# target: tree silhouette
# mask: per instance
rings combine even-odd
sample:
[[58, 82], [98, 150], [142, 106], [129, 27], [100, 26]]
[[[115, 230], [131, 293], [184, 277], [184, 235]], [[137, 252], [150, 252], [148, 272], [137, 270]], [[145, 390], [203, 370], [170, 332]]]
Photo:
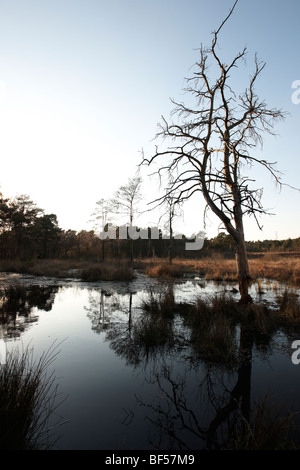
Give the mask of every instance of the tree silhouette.
[[[129, 226], [132, 227], [133, 225], [133, 221], [136, 215], [137, 211], [137, 206], [141, 199], [141, 186], [142, 180], [139, 175], [136, 175], [128, 180], [127, 184], [120, 186], [114, 195], [112, 199], [112, 203], [114, 207], [116, 214], [127, 217], [129, 222]], [[131, 236], [130, 241], [130, 257], [131, 263], [133, 260], [133, 239]]]
[[175, 106], [172, 116], [176, 116], [176, 121], [169, 122], [163, 117], [157, 136], [171, 143], [165, 147], [157, 148], [150, 160], [144, 157], [142, 163], [150, 165], [155, 161], [161, 162], [158, 172], [160, 176], [165, 172], [174, 176], [166, 192], [159, 200], [163, 201], [171, 194], [176, 194], [179, 201], [183, 201], [192, 197], [194, 193], [201, 192], [206, 203], [206, 209], [210, 209], [220, 220], [222, 224], [233, 240], [235, 247], [241, 302], [247, 303], [252, 301], [248, 291], [250, 276], [244, 233], [244, 215], [253, 216], [258, 224], [258, 215], [266, 213], [261, 201], [262, 193], [261, 188], [252, 188], [252, 182], [245, 172], [247, 167], [257, 165], [268, 171], [278, 184], [282, 184], [274, 163], [259, 158], [255, 153], [257, 145], [263, 143], [262, 133], [273, 133], [273, 127], [276, 121], [284, 118], [284, 114], [281, 110], [268, 108], [265, 102], [259, 99], [255, 91], [256, 83], [265, 66], [255, 55], [253, 73], [243, 92], [235, 92], [231, 85], [231, 79], [246, 55], [246, 48], [237, 54], [226, 64], [220, 59], [218, 45], [219, 33], [231, 16], [238, 1], [236, 0], [230, 12], [220, 26], [213, 34], [211, 46], [207, 48], [200, 47], [200, 58], [196, 65], [196, 69], [192, 77], [187, 79], [186, 93], [192, 97], [192, 103], [186, 104], [171, 100]]

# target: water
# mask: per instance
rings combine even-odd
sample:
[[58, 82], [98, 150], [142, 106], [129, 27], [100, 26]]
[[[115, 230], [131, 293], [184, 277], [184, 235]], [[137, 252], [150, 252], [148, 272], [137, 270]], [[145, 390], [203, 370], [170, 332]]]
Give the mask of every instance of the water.
[[[234, 393], [252, 408], [269, 393], [271, 402], [299, 411], [300, 365], [294, 365], [291, 360], [291, 344], [294, 339], [300, 339], [295, 331], [289, 334], [277, 330], [266, 342], [256, 339], [247, 350], [247, 359], [235, 367], [205, 361], [193, 353], [188, 329], [184, 327], [180, 315], [173, 318], [167, 326], [174, 334], [165, 336], [153, 346], [145, 343], [144, 338], [142, 301], [148, 298], [150, 290], [161, 291], [162, 283], [139, 274], [132, 282], [107, 282], [87, 283], [71, 280], [60, 280], [18, 275], [8, 275], [3, 273], [0, 277], [2, 286], [19, 284], [26, 287], [26, 300], [19, 304], [19, 312], [15, 318], [7, 308], [2, 318], [2, 333], [8, 351], [18, 348], [33, 347], [36, 358], [56, 344], [59, 352], [49, 371], [54, 370], [59, 392], [60, 405], [55, 411], [50, 424], [54, 424], [61, 416], [63, 424], [53, 433], [60, 437], [52, 447], [56, 449], [109, 450], [153, 450], [202, 449], [209, 445], [214, 448], [222, 441], [231, 412], [223, 421], [219, 419]], [[186, 278], [172, 283], [176, 302], [195, 302], [197, 296], [208, 299], [217, 292], [225, 291], [238, 298], [236, 286], [217, 284], [196, 278]], [[256, 300], [262, 299], [270, 306], [276, 306], [276, 297], [286, 286], [277, 286], [276, 292], [272, 283], [264, 283], [262, 296], [254, 285], [251, 291]]]

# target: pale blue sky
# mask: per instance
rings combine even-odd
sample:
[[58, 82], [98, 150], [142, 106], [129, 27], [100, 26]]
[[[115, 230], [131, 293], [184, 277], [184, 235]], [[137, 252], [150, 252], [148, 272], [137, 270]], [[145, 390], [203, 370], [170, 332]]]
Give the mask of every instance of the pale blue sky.
[[[119, 185], [124, 184], [135, 173], [142, 147], [149, 156], [156, 145], [152, 142], [161, 114], [168, 118], [171, 108], [169, 97], [181, 100], [184, 78], [191, 75], [191, 68], [198, 58], [199, 44], [210, 45], [212, 31], [217, 28], [233, 4], [233, 0], [108, 0], [0, 0], [0, 153], [1, 157], [0, 188], [7, 197], [26, 193], [47, 212], [57, 214], [60, 226], [77, 230], [92, 228], [87, 222], [98, 198], [109, 198]], [[299, 140], [300, 106], [292, 103], [292, 82], [300, 79], [299, 34], [300, 0], [239, 0], [236, 10], [220, 37], [220, 54], [229, 60], [246, 45], [248, 49], [247, 67], [242, 70], [238, 86], [244, 86], [242, 79], [251, 74], [254, 54], [268, 63], [257, 85], [257, 93], [271, 107], [281, 108], [291, 114], [284, 123], [277, 126], [278, 138], [266, 138], [263, 153], [265, 159], [276, 161], [288, 184], [300, 187], [300, 149]], [[299, 216], [300, 193], [285, 189], [279, 194], [267, 173], [255, 173], [259, 185], [265, 186], [264, 205], [277, 215], [261, 219], [264, 231], [259, 231], [252, 220], [246, 223], [246, 239], [300, 237]], [[197, 197], [185, 211], [184, 221], [179, 221], [177, 229], [189, 234], [203, 229], [201, 200]], [[146, 201], [158, 194], [153, 182], [145, 178], [143, 191]], [[216, 235], [218, 222], [211, 214], [207, 228], [208, 237]], [[153, 214], [151, 222], [157, 222]]]

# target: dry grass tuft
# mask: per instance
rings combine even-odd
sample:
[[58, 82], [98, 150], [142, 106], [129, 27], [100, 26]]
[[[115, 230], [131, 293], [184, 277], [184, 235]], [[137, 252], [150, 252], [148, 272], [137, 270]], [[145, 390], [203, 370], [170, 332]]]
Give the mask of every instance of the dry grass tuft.
[[[35, 260], [27, 262], [5, 261], [0, 261], [0, 272], [13, 272], [30, 274], [39, 276], [60, 277], [79, 277], [83, 271], [85, 279], [97, 280], [102, 277], [104, 279], [121, 279], [121, 274], [125, 279], [132, 278], [133, 270], [125, 261], [121, 263], [113, 260], [100, 263], [76, 260]], [[174, 259], [172, 265], [163, 259], [137, 259], [134, 263], [135, 268], [152, 277], [169, 278], [179, 278], [186, 272], [192, 272], [208, 280], [234, 282], [238, 281], [236, 259], [228, 259], [219, 254], [199, 259]], [[269, 279], [280, 282], [285, 282], [300, 288], [300, 257], [281, 253], [267, 253], [255, 258], [249, 257], [250, 274], [253, 280], [262, 279]]]
[[292, 256], [285, 256], [282, 254], [269, 253], [258, 259], [250, 259], [249, 263], [250, 267], [251, 276], [255, 279], [262, 277], [266, 279], [270, 279], [275, 280], [281, 282], [286, 282], [296, 286], [300, 286], [300, 258]]
[[286, 411], [283, 407], [280, 408], [270, 403], [270, 398], [268, 393], [261, 403], [256, 405], [251, 423], [242, 417], [238, 417], [226, 448], [228, 450], [297, 450], [297, 445], [294, 441], [293, 436], [295, 437], [299, 431], [295, 423], [295, 414], [290, 411]]
[[170, 264], [166, 262], [159, 262], [161, 263], [146, 266], [145, 270], [145, 274], [151, 277], [170, 278], [176, 278], [182, 276], [183, 272], [184, 272], [182, 266], [177, 263], [174, 263]]
[[166, 286], [157, 292], [150, 289], [147, 300], [143, 300], [142, 307], [145, 314], [141, 319], [134, 327], [134, 336], [137, 344], [143, 347], [148, 356], [151, 353], [155, 353], [155, 351], [166, 347], [170, 348], [174, 345], [173, 318], [174, 314], [175, 302], [174, 295], [172, 287]]
[[[0, 450], [36, 450], [47, 449], [53, 443], [49, 434], [49, 422], [54, 410], [59, 405], [56, 403], [57, 391], [57, 387], [55, 384], [55, 379], [52, 374], [47, 377], [47, 369], [53, 361], [58, 353], [54, 348], [43, 354], [36, 363], [33, 359], [32, 352], [27, 348], [24, 353], [20, 354], [16, 350], [12, 353], [7, 354], [6, 363], [0, 368]], [[55, 427], [61, 423], [55, 423]]]
[[[236, 261], [234, 258], [228, 259], [219, 254], [210, 256], [196, 260], [174, 259], [171, 266], [163, 260], [152, 261], [154, 259], [136, 261], [136, 266], [146, 274], [151, 276], [164, 277], [176, 277], [180, 276], [185, 272], [193, 272], [209, 280], [232, 282], [238, 281]], [[292, 254], [288, 255], [284, 253], [267, 253], [254, 258], [249, 257], [249, 262], [250, 274], [253, 281], [260, 279], [268, 279], [280, 282], [285, 282], [300, 287], [300, 257]]]
[[81, 273], [80, 277], [83, 281], [92, 282], [104, 280], [107, 281], [112, 281], [114, 280], [119, 281], [123, 281], [132, 280], [134, 277], [134, 272], [132, 266], [125, 263], [115, 263], [101, 263], [91, 266], [84, 268]]
[[68, 260], [34, 260], [36, 261], [24, 262], [0, 262], [0, 271], [5, 272], [14, 272], [24, 274], [29, 274], [37, 276], [42, 276], [60, 278], [77, 278], [86, 281], [111, 280], [131, 280], [134, 276], [134, 272], [132, 266], [125, 262], [107, 261], [103, 263], [90, 262], [86, 261]]
[[236, 362], [237, 343], [235, 333], [235, 317], [238, 311], [236, 303], [230, 298], [225, 297], [225, 293], [212, 298], [210, 303], [198, 297], [196, 306], [192, 306], [184, 312], [184, 323], [190, 330], [190, 338], [194, 353], [199, 357], [207, 361], [215, 363], [222, 363], [230, 366]]
[[300, 322], [300, 304], [299, 297], [296, 292], [290, 289], [286, 289], [282, 295], [278, 297], [279, 308], [278, 315], [280, 318], [294, 322]]

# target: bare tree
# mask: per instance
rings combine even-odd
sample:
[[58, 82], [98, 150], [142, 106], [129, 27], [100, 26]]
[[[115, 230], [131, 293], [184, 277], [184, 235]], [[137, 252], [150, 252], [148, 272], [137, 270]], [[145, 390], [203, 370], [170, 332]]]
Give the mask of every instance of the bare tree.
[[137, 205], [141, 198], [141, 184], [142, 180], [140, 176], [134, 176], [133, 178], [129, 178], [127, 184], [120, 186], [114, 194], [112, 200], [116, 213], [128, 217], [129, 225], [132, 226], [134, 217], [135, 217], [137, 209]]
[[[103, 198], [96, 202], [96, 206], [94, 211], [91, 215], [92, 219], [91, 220], [94, 224], [94, 228], [97, 232], [99, 229], [99, 224], [100, 226], [101, 231], [106, 229], [108, 221], [108, 217], [110, 217], [113, 209], [113, 205], [111, 201]], [[105, 255], [105, 244], [104, 246], [105, 240], [101, 238], [102, 246], [102, 261], [104, 261]]]
[[[133, 221], [137, 213], [137, 206], [140, 201], [142, 197], [141, 192], [141, 188], [142, 178], [138, 175], [136, 175], [128, 180], [127, 184], [120, 186], [113, 196], [112, 201], [116, 214], [128, 217], [129, 225], [131, 228], [133, 225]], [[133, 262], [133, 241], [131, 237], [130, 242], [130, 258]]]
[[168, 193], [164, 199], [164, 205], [165, 211], [162, 216], [166, 221], [165, 226], [169, 233], [170, 245], [169, 243], [168, 252], [169, 264], [172, 264], [173, 260], [173, 250], [174, 228], [174, 222], [175, 218], [182, 215], [182, 210], [181, 203], [175, 195]]
[[[267, 213], [261, 203], [262, 189], [251, 189], [252, 180], [245, 174], [246, 168], [256, 164], [267, 170], [279, 185], [281, 182], [279, 174], [275, 168], [275, 164], [255, 156], [255, 150], [258, 144], [262, 144], [262, 134], [266, 132], [272, 134], [275, 122], [285, 116], [281, 110], [268, 108], [264, 101], [260, 101], [255, 91], [255, 83], [266, 65], [254, 57], [254, 71], [242, 93], [236, 94], [231, 87], [231, 76], [245, 58], [247, 52], [246, 48], [235, 55], [228, 65], [223, 63], [219, 56], [218, 45], [219, 33], [231, 16], [238, 1], [236, 0], [228, 15], [213, 35], [210, 48], [200, 48], [200, 59], [196, 64], [196, 69], [192, 77], [187, 79], [186, 93], [192, 97], [193, 105], [188, 105], [171, 100], [175, 107], [172, 116], [176, 116], [176, 122], [169, 123], [163, 117], [157, 136], [174, 142], [161, 150], [157, 147], [154, 155], [149, 159], [143, 158], [143, 163], [150, 165], [158, 158], [166, 159], [157, 172], [161, 175], [165, 171], [173, 174], [172, 185], [161, 199], [165, 200], [170, 194], [178, 194], [178, 200], [189, 199], [195, 192], [200, 191], [206, 202], [206, 209], [210, 209], [220, 220], [227, 231], [232, 237], [235, 245], [241, 302], [246, 303], [253, 301], [248, 292], [250, 277], [244, 232], [243, 215], [254, 216], [258, 224], [258, 215]], [[210, 69], [214, 74], [212, 79], [209, 75]]]

